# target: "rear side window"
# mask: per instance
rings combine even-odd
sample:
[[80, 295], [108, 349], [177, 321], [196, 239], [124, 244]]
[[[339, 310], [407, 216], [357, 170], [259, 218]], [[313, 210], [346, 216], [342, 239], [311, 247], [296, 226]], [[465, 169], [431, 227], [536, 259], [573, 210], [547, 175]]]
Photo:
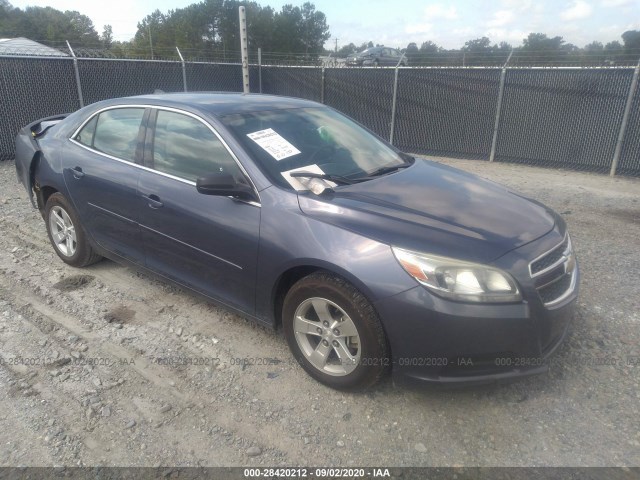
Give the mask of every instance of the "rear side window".
[[89, 147], [93, 147], [93, 141], [97, 120], [97, 116], [94, 116], [82, 129], [76, 136], [75, 140], [84, 145]]
[[[127, 161], [134, 162], [140, 127], [144, 112], [144, 108], [122, 108], [105, 111], [99, 114], [96, 123], [92, 126], [93, 120], [86, 125], [76, 138], [76, 140], [99, 151]], [[93, 144], [88, 143], [91, 136], [91, 129], [93, 129]]]

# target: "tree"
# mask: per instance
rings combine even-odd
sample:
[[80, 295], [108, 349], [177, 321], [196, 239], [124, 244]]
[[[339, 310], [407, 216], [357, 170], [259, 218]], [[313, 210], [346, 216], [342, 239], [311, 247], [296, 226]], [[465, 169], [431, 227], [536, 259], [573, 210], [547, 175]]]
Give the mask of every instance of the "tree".
[[112, 48], [113, 40], [113, 30], [111, 25], [106, 25], [103, 27], [103, 31], [101, 36], [100, 39], [102, 43], [103, 48], [108, 49]]
[[184, 54], [191, 56], [240, 60], [240, 43], [238, 9], [242, 4], [246, 10], [249, 50], [255, 52], [259, 46], [268, 56], [268, 52], [283, 52], [316, 56], [323, 52], [324, 42], [330, 38], [329, 28], [324, 14], [316, 10], [314, 5], [308, 2], [299, 7], [285, 4], [279, 12], [268, 6], [263, 7], [254, 1], [224, 0], [202, 0], [204, 1], [163, 13], [157, 10], [144, 18], [138, 25], [138, 30], [134, 39], [134, 46], [137, 54], [149, 54], [152, 41], [154, 53], [166, 56], [175, 54], [175, 46], [179, 47]]
[[412, 42], [407, 45], [407, 46], [404, 53], [408, 60], [410, 65], [412, 65], [417, 64], [417, 60], [419, 55], [419, 50], [416, 43]]
[[301, 9], [301, 39], [304, 46], [306, 54], [317, 54], [322, 52], [324, 43], [331, 37], [324, 13], [315, 10], [315, 6], [311, 3], [305, 2]]
[[480, 65], [490, 60], [493, 52], [490, 39], [487, 37], [483, 37], [476, 39], [467, 41], [461, 49], [464, 55], [464, 62], [466, 66], [476, 65]]
[[567, 53], [562, 49], [564, 42], [563, 38], [559, 36], [551, 38], [545, 34], [539, 33], [531, 33], [523, 41], [523, 46], [519, 49], [517, 57], [518, 63], [523, 62], [530, 65], [533, 64], [552, 65], [557, 64]]
[[624, 62], [624, 48], [622, 44], [618, 41], [613, 41], [608, 43], [604, 46], [603, 53], [605, 57], [604, 63], [608, 65], [616, 65]]
[[170, 31], [165, 24], [165, 16], [160, 10], [156, 9], [155, 11], [145, 17], [142, 21], [138, 23], [138, 30], [135, 35], [133, 43], [137, 54], [143, 54], [147, 53], [154, 57], [154, 47], [161, 48], [168, 43], [174, 43], [174, 38]]
[[417, 65], [434, 65], [438, 63], [440, 55], [442, 48], [432, 41], [426, 41], [421, 44], [417, 60]]
[[358, 52], [358, 48], [354, 43], [350, 43], [347, 45], [342, 46], [338, 51], [337, 54], [338, 57], [346, 57], [355, 53]]
[[634, 53], [640, 51], [640, 30], [630, 30], [626, 31], [622, 34], [622, 38], [624, 43], [624, 48], [627, 53]]
[[63, 13], [68, 18], [77, 39], [82, 46], [98, 46], [99, 42], [99, 36], [94, 26], [92, 21], [88, 16], [81, 14], [77, 11], [67, 11]]

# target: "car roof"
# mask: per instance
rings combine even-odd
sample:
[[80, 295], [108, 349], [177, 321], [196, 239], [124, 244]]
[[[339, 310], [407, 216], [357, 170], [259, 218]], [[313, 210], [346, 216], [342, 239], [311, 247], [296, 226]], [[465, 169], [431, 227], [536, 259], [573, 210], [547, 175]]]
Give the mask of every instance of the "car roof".
[[313, 107], [323, 106], [313, 101], [290, 97], [258, 94], [248, 94], [232, 92], [198, 92], [196, 93], [169, 93], [135, 96], [114, 99], [104, 102], [110, 105], [118, 105], [135, 104], [171, 107], [202, 111], [215, 116], [220, 116], [229, 114], [286, 109]]

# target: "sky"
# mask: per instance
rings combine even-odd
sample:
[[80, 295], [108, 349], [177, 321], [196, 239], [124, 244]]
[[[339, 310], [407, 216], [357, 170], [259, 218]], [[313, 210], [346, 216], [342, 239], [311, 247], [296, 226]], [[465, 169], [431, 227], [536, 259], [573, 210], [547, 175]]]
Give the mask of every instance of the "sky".
[[[402, 0], [393, 3], [389, 0], [311, 0], [319, 10], [326, 14], [332, 37], [325, 46], [333, 49], [337, 37], [338, 47], [352, 42], [358, 45], [368, 41], [393, 47], [404, 48], [410, 42], [420, 43], [430, 40], [446, 48], [459, 48], [468, 40], [486, 36], [494, 43], [505, 41], [515, 46], [521, 45], [523, 39], [531, 32], [545, 33], [550, 36], [562, 36], [566, 41], [581, 47], [594, 40], [604, 43], [615, 40], [621, 41], [620, 35], [627, 30], [640, 30], [640, 0], [462, 0], [450, 1]], [[9, 0], [13, 6], [23, 8], [28, 5], [53, 7], [60, 10], [76, 10], [90, 17], [100, 34], [105, 23], [112, 25], [115, 40], [130, 40], [135, 34], [138, 22], [157, 8], [164, 12], [198, 2], [194, 0], [108, 0], [104, 1], [68, 0]], [[257, 0], [262, 6], [270, 5], [277, 11], [286, 3], [301, 5], [306, 0]]]

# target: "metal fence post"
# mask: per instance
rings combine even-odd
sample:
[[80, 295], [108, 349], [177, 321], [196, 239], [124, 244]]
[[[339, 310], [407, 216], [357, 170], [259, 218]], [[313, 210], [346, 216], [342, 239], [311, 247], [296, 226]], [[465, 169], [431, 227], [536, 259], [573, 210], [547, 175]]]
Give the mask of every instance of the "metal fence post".
[[241, 52], [242, 66], [243, 88], [243, 93], [250, 93], [248, 54], [248, 39], [246, 17], [245, 6], [239, 6], [239, 15]]
[[395, 121], [396, 114], [397, 96], [397, 91], [399, 70], [399, 66], [402, 61], [405, 55], [403, 54], [397, 64], [395, 69], [394, 76], [394, 82], [392, 102], [392, 108], [391, 117], [389, 143], [393, 144], [394, 139]]
[[182, 68], [183, 84], [184, 92], [188, 92], [187, 86], [186, 67], [184, 59], [178, 47], [176, 45], [176, 49], [178, 54], [181, 61]]
[[513, 53], [513, 49], [509, 55], [502, 69], [500, 79], [496, 111], [496, 115], [495, 119], [494, 126], [491, 149], [489, 159], [490, 163], [494, 161], [495, 157], [497, 143], [497, 139], [502, 103], [507, 67]]
[[325, 95], [325, 68], [323, 64], [321, 71], [321, 103], [325, 103], [324, 99]]
[[68, 48], [71, 53], [73, 60], [77, 90], [79, 100], [80, 108], [84, 108], [84, 103], [82, 89], [81, 87], [79, 71], [77, 58], [75, 54], [68, 41], [66, 41]]
[[262, 74], [261, 70], [262, 64], [262, 55], [261, 48], [258, 48], [258, 66], [259, 86], [259, 93], [262, 93]]
[[640, 58], [634, 70], [631, 84], [625, 106], [619, 133], [615, 149], [611, 167], [610, 176], [615, 176], [623, 145], [624, 139], [634, 95], [638, 82], [638, 78], [640, 74]]

